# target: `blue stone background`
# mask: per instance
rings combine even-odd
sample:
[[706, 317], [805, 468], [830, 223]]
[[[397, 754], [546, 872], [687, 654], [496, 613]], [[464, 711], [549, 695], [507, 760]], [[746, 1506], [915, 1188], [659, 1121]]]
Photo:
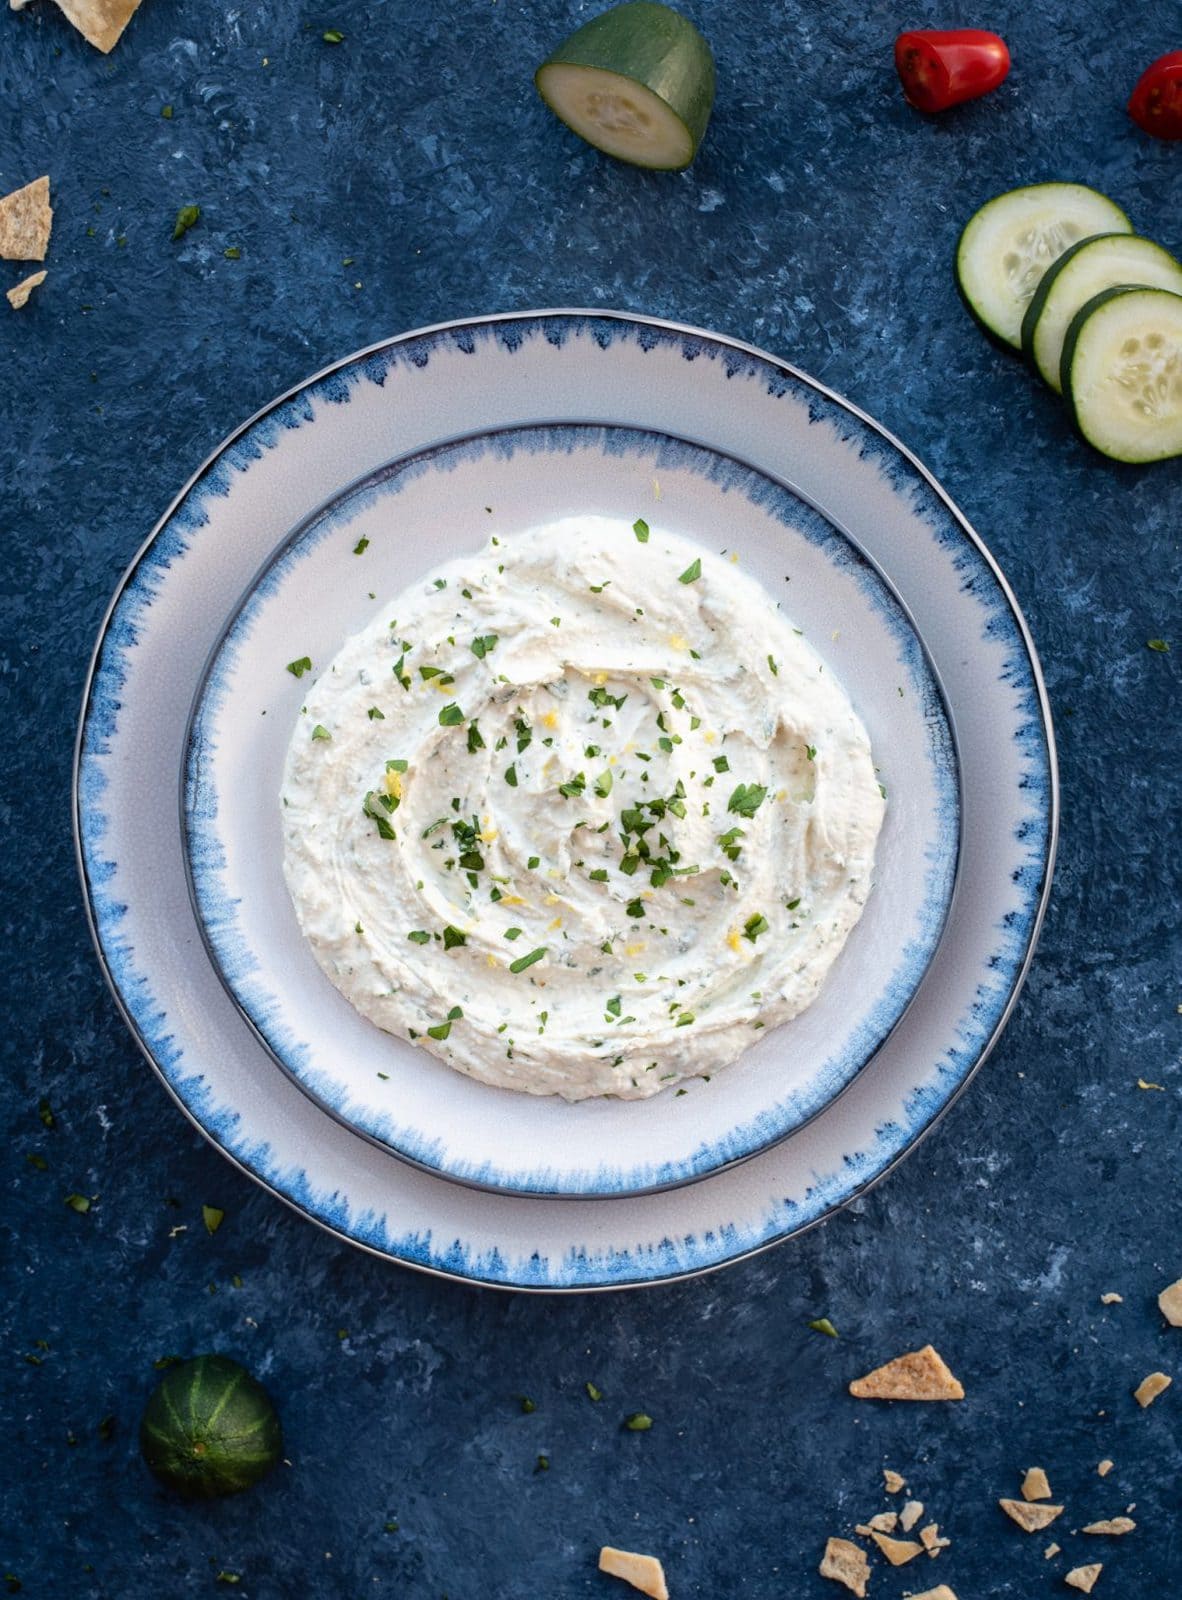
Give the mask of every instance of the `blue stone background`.
[[[604, 161], [551, 120], [531, 90], [531, 68], [593, 5], [564, 0], [147, 1], [111, 57], [99, 56], [42, 0], [0, 20], [0, 189], [51, 173], [56, 216], [47, 283], [19, 315], [0, 303], [4, 912], [7, 999], [3, 1022], [0, 1568], [30, 1596], [129, 1599], [238, 1591], [244, 1598], [598, 1596], [628, 1592], [594, 1570], [603, 1540], [661, 1554], [674, 1596], [839, 1597], [815, 1572], [825, 1538], [882, 1508], [881, 1465], [897, 1467], [955, 1542], [938, 1563], [875, 1571], [871, 1595], [886, 1600], [944, 1581], [964, 1600], [1061, 1594], [1066, 1558], [1042, 1559], [1052, 1535], [1075, 1561], [1105, 1560], [1097, 1600], [1162, 1600], [1182, 1588], [1180, 1383], [1143, 1413], [1129, 1391], [1155, 1367], [1182, 1377], [1182, 1333], [1162, 1323], [1155, 1293], [1182, 1272], [1178, 951], [1182, 461], [1143, 470], [1108, 464], [1073, 437], [1059, 402], [976, 331], [956, 299], [949, 268], [959, 226], [982, 200], [1011, 185], [1059, 177], [1099, 185], [1166, 246], [1182, 250], [1182, 149], [1141, 136], [1122, 108], [1143, 65], [1179, 44], [1176, 0], [1004, 0], [928, 13], [876, 0], [686, 0], [715, 46], [721, 87], [699, 161], [687, 175], [652, 176]], [[119, 574], [176, 489], [231, 428], [276, 393], [352, 349], [414, 325], [491, 310], [579, 304], [643, 311], [721, 329], [785, 356], [873, 413], [933, 468], [1000, 558], [1033, 625], [1056, 710], [1064, 782], [1061, 866], [1039, 957], [1008, 1033], [967, 1094], [901, 1170], [823, 1227], [737, 1268], [666, 1289], [559, 1300], [472, 1290], [386, 1267], [323, 1236], [231, 1169], [189, 1128], [136, 1052], [101, 981], [80, 904], [68, 820], [71, 744], [91, 641]], [[167, 1498], [139, 1463], [134, 1432], [160, 1356], [211, 1349], [244, 1359], [276, 1396], [292, 1462], [249, 1496], [193, 1508]], [[905, 107], [890, 65], [894, 33], [921, 22], [997, 26], [1016, 63], [998, 94], [933, 121]], [[859, 1406], [844, 1394], [849, 1377], [930, 1338], [966, 1381], [958, 1407]], [[995, 1507], [1036, 1462], [1069, 1508], [1049, 1535], [1024, 1537]], [[1136, 1503], [1137, 1531], [1121, 1542], [1074, 1537], [1070, 1530]], [[174, 244], [173, 216], [187, 202], [202, 207], [199, 226]], [[649, 1434], [621, 1432], [621, 1416], [642, 1408], [656, 1419]], [[72, 1189], [100, 1196], [87, 1216], [62, 1204]], [[202, 1203], [226, 1210], [216, 1236], [202, 1228]], [[838, 1326], [837, 1342], [807, 1329], [822, 1314]]]

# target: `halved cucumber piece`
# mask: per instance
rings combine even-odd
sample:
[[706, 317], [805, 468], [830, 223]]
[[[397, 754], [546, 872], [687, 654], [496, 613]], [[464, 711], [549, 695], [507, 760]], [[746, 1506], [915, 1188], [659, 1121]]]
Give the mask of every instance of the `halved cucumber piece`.
[[558, 118], [590, 144], [612, 156], [635, 165], [662, 170], [680, 169], [691, 163], [706, 129], [715, 93], [714, 61], [707, 41], [687, 18], [654, 0], [628, 0], [579, 27], [536, 71], [535, 84], [541, 97]]
[[1008, 191], [988, 202], [967, 222], [958, 244], [956, 268], [959, 287], [971, 311], [987, 329], [1015, 348], [1021, 348], [1020, 332], [1023, 315], [1047, 268], [1075, 243], [1088, 236], [1109, 232], [1133, 233], [1126, 214], [1104, 195], [1085, 186], [1065, 183], [1046, 183]]
[[1112, 459], [1133, 463], [1145, 463], [1182, 455], [1182, 294], [1134, 285], [1111, 288], [1090, 299], [1076, 314], [1068, 327], [1061, 359], [1061, 384], [1079, 430], [1090, 443]]
[[1167, 289], [1182, 294], [1182, 265], [1163, 248], [1137, 235], [1118, 233], [1100, 235], [1072, 246], [1047, 270], [1026, 311], [1021, 330], [1023, 351], [1031, 358], [1046, 382], [1057, 392], [1061, 392], [1060, 369], [1064, 338], [1072, 319], [1083, 304], [1107, 288], [1131, 284]]

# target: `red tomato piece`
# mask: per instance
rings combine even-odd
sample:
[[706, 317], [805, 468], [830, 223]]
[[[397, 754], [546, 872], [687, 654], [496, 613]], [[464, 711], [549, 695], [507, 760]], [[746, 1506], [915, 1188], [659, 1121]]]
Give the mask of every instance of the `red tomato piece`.
[[1128, 111], [1135, 123], [1147, 133], [1166, 140], [1182, 139], [1182, 50], [1168, 53], [1152, 63], [1138, 80], [1128, 104]]
[[895, 41], [895, 63], [908, 103], [924, 112], [937, 112], [988, 93], [1000, 85], [1010, 71], [1011, 57], [1003, 38], [992, 32], [976, 29], [907, 31]]

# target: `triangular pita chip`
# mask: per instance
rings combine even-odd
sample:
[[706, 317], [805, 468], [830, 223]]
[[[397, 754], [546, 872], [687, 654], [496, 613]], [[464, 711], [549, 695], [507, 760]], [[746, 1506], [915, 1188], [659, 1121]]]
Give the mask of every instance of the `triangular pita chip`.
[[43, 176], [0, 199], [0, 257], [10, 260], [45, 260], [52, 226], [52, 214], [48, 176]]
[[905, 1505], [899, 1519], [901, 1527], [904, 1532], [910, 1532], [922, 1516], [924, 1511], [924, 1503], [913, 1500], [909, 1500]]
[[892, 1566], [902, 1566], [924, 1552], [924, 1546], [916, 1541], [906, 1540], [899, 1540], [877, 1532], [872, 1532], [871, 1537], [881, 1552]]
[[1075, 1568], [1067, 1573], [1064, 1580], [1067, 1585], [1087, 1593], [1091, 1592], [1102, 1570], [1102, 1562]]
[[931, 1557], [936, 1557], [941, 1549], [948, 1548], [951, 1542], [949, 1539], [940, 1535], [938, 1524], [933, 1523], [927, 1525], [920, 1530], [919, 1535], [920, 1541]]
[[1162, 1290], [1158, 1297], [1158, 1305], [1163, 1315], [1171, 1326], [1182, 1327], [1182, 1279], [1179, 1280]]
[[921, 1401], [960, 1400], [964, 1398], [964, 1389], [932, 1346], [928, 1345], [917, 1351], [903, 1355], [849, 1384], [850, 1393], [857, 1398]]
[[93, 45], [104, 53], [109, 53], [114, 47], [142, 0], [56, 0], [57, 4], [74, 27]]
[[599, 1558], [599, 1570], [621, 1579], [653, 1600], [670, 1600], [661, 1564], [655, 1557], [621, 1550], [610, 1547], [602, 1547]]
[[1048, 1526], [1062, 1514], [1065, 1507], [1003, 1498], [998, 1501], [999, 1506], [1026, 1532], [1040, 1531]]
[[6, 292], [6, 296], [13, 309], [20, 309], [26, 304], [32, 293], [46, 278], [48, 273], [44, 270], [40, 270], [24, 279]]
[[886, 1492], [893, 1494], [900, 1492], [906, 1487], [906, 1480], [902, 1475], [890, 1469], [884, 1469], [883, 1475]]
[[1114, 1518], [1094, 1522], [1082, 1527], [1083, 1534], [1121, 1536], [1134, 1530], [1136, 1525], [1134, 1520], [1126, 1516], [1119, 1516]]
[[865, 1551], [848, 1540], [829, 1538], [819, 1569], [820, 1575], [842, 1584], [860, 1600], [865, 1600], [867, 1583], [870, 1575], [870, 1567]]
[[1027, 1470], [1022, 1484], [1021, 1491], [1023, 1498], [1028, 1501], [1050, 1500], [1052, 1493], [1046, 1473], [1041, 1467], [1034, 1467]]

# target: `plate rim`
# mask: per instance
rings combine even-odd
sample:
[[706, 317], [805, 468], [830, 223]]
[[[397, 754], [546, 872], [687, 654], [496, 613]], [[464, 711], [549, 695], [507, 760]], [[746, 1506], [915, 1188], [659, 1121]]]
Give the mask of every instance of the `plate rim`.
[[[894, 433], [854, 403], [784, 359], [749, 342], [693, 324], [601, 307], [552, 307], [487, 313], [426, 324], [373, 342], [322, 367], [267, 401], [218, 442], [180, 487], [129, 560], [102, 614], [83, 684], [71, 773], [71, 823], [83, 905], [99, 965], [123, 1021], [158, 1079], [190, 1123], [225, 1159], [282, 1203], [329, 1234], [384, 1261], [447, 1280], [482, 1287], [540, 1294], [596, 1293], [685, 1281], [751, 1258], [810, 1230], [876, 1186], [922, 1143], [962, 1095], [991, 1054], [1010, 1019], [1029, 972], [1045, 920], [1053, 884], [1060, 824], [1061, 800], [1057, 745], [1044, 674], [1027, 620], [1000, 565], [960, 507], [927, 466]], [[1025, 946], [994, 1024], [971, 1063], [922, 1126], [878, 1168], [821, 1211], [739, 1251], [702, 1264], [626, 1279], [571, 1283], [510, 1282], [396, 1254], [356, 1236], [307, 1208], [236, 1154], [188, 1106], [155, 1057], [117, 983], [100, 936], [82, 834], [81, 801], [82, 762], [100, 660], [115, 613], [153, 545], [184, 500], [235, 443], [270, 414], [312, 386], [371, 357], [417, 339], [503, 323], [542, 321], [550, 319], [599, 321], [658, 329], [743, 353], [825, 399], [891, 447], [936, 496], [991, 575], [1028, 662], [1046, 764], [1046, 828], [1040, 880]]]
[[[223, 623], [201, 669], [186, 719], [178, 784], [178, 807], [189, 901], [207, 958], [237, 1013], [272, 1060], [318, 1108], [349, 1131], [419, 1171], [482, 1193], [548, 1200], [587, 1201], [635, 1199], [684, 1188], [717, 1176], [772, 1150], [834, 1105], [881, 1050], [909, 1012], [945, 939], [962, 876], [964, 799], [963, 767], [955, 718], [942, 677], [910, 607], [878, 561], [851, 531], [799, 493], [793, 485], [734, 453], [649, 426], [581, 421], [498, 425], [457, 435], [399, 457], [355, 479], [305, 515], [253, 573]], [[937, 894], [929, 883], [938, 915], [922, 967], [914, 974], [897, 1009], [854, 1065], [843, 1069], [836, 1091], [766, 1137], [710, 1165], [698, 1166], [688, 1156], [676, 1176], [606, 1188], [544, 1187], [520, 1181], [500, 1183], [435, 1164], [396, 1145], [373, 1128], [351, 1118], [290, 1063], [261, 1020], [254, 1015], [229, 973], [202, 904], [199, 870], [193, 858], [195, 764], [201, 751], [198, 732], [214, 673], [263, 583], [296, 548], [304, 536], [358, 493], [364, 493], [376, 477], [451, 449], [501, 437], [557, 428], [635, 434], [724, 460], [800, 503], [863, 568], [889, 604], [898, 623], [916, 647], [920, 668], [934, 695], [946, 739], [943, 764], [951, 792], [951, 822], [940, 824], [951, 836], [951, 849], [944, 864], [948, 882]], [[722, 1137], [734, 1136], [733, 1126]]]

